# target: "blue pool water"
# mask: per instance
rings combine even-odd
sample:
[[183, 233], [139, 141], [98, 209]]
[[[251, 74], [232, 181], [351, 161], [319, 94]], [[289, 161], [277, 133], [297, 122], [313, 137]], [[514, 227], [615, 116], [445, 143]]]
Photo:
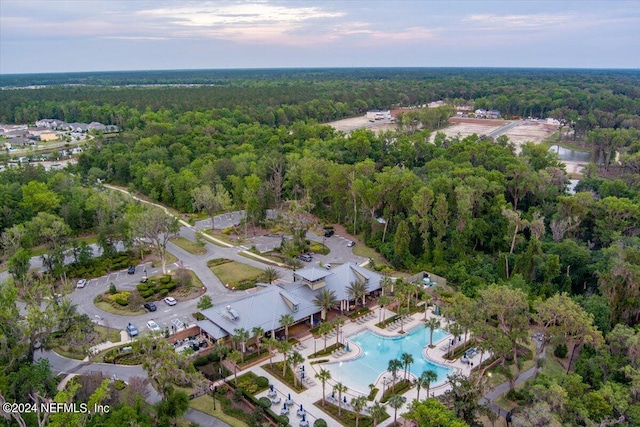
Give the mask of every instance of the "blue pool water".
[[[429, 338], [430, 332], [428, 328], [418, 327], [399, 337], [384, 337], [367, 330], [357, 333], [346, 340], [355, 343], [361, 347], [363, 354], [355, 360], [326, 364], [322, 367], [331, 371], [332, 379], [340, 382], [349, 387], [365, 394], [369, 392], [369, 385], [375, 382], [380, 374], [387, 370], [389, 361], [393, 359], [401, 359], [402, 353], [410, 353], [415, 361], [409, 366], [409, 371], [418, 377], [424, 370], [432, 370], [437, 373], [438, 377], [434, 384], [444, 381], [449, 374], [454, 373], [451, 368], [431, 362], [424, 357], [422, 353], [424, 347], [429, 344]], [[435, 329], [432, 342], [437, 343], [449, 334], [444, 331]], [[397, 372], [400, 379], [404, 374], [404, 369]]]

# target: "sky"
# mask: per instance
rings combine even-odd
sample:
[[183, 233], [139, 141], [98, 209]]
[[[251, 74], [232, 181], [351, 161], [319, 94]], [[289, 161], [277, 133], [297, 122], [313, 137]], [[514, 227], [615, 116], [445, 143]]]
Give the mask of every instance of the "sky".
[[220, 0], [211, 1], [57, 0], [0, 0], [0, 74], [88, 71], [188, 69], [322, 67], [550, 67], [573, 68], [640, 68], [640, 1], [609, 0], [605, 1], [516, 0], [504, 1], [458, 0], [443, 1], [383, 0], [348, 0], [336, 1], [314, 0], [277, 1], [267, 0], [242, 1]]

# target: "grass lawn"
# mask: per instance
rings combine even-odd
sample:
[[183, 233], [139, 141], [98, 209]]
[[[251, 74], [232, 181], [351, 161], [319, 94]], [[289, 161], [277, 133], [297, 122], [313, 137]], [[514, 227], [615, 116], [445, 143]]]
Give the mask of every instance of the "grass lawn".
[[127, 316], [134, 316], [144, 314], [146, 310], [140, 309], [135, 311], [131, 311], [127, 309], [117, 309], [110, 304], [104, 301], [100, 301], [98, 302], [94, 302], [94, 305], [98, 308], [108, 313], [113, 314]]
[[[247, 258], [257, 260], [264, 263], [269, 264], [276, 266], [280, 266], [278, 265], [283, 263], [276, 258], [268, 255], [258, 254], [250, 250], [238, 252], [239, 255]], [[268, 259], [270, 261], [264, 261], [264, 258]], [[258, 256], [261, 257], [263, 258], [258, 258]]]
[[196, 273], [191, 270], [188, 270], [192, 278], [192, 286], [201, 288], [202, 287], [204, 286], [202, 282], [199, 278]]
[[242, 282], [251, 281], [255, 281], [262, 275], [263, 271], [257, 268], [234, 261], [232, 261], [210, 267], [211, 271], [219, 278], [221, 282], [228, 285], [232, 289]]
[[244, 422], [223, 413], [221, 409], [221, 405], [219, 401], [217, 401], [216, 408], [215, 412], [213, 409], [213, 401], [211, 395], [204, 395], [196, 398], [190, 401], [190, 406], [191, 408], [207, 414], [219, 419], [233, 427], [248, 427], [248, 424], [244, 423]]
[[[240, 242], [232, 242], [227, 235], [224, 234], [213, 230], [203, 230], [203, 233], [208, 235], [214, 238], [229, 244], [230, 245], [234, 246]], [[225, 246], [216, 243], [216, 242], [208, 240], [206, 241], [210, 241], [210, 242], [218, 245], [219, 246]]]
[[170, 239], [170, 241], [186, 251], [192, 254], [197, 255], [201, 255], [206, 254], [206, 250], [203, 245], [192, 241], [183, 237], [177, 237]]
[[106, 341], [110, 341], [114, 343], [120, 342], [121, 337], [120, 330], [112, 328], [108, 328], [103, 326], [95, 325], [95, 329], [100, 335], [102, 342]]

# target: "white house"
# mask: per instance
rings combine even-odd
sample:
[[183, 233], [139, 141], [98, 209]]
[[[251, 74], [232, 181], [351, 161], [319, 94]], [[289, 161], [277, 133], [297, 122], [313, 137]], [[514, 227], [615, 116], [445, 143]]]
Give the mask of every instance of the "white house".
[[367, 119], [372, 120], [390, 120], [391, 118], [391, 114], [390, 110], [370, 110], [372, 111], [367, 111], [366, 116]]

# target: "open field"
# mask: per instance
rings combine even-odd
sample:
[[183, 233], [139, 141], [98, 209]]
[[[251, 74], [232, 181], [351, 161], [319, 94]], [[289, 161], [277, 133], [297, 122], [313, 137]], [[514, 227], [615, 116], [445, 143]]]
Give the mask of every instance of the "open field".
[[430, 140], [433, 141], [437, 132], [443, 133], [449, 137], [453, 137], [458, 136], [462, 138], [475, 134], [479, 136], [488, 134], [508, 124], [509, 122], [505, 121], [495, 120], [452, 118], [448, 120], [452, 125], [434, 132], [432, 132]]
[[539, 143], [549, 138], [552, 134], [558, 130], [558, 125], [551, 125], [541, 122], [525, 121], [525, 122], [511, 129], [505, 133], [514, 144], [519, 148], [522, 143], [529, 141]]
[[362, 116], [350, 118], [327, 123], [326, 124], [339, 131], [342, 131], [346, 133], [358, 129], [363, 129], [365, 128], [373, 131], [377, 133], [389, 130], [395, 130], [395, 124], [386, 120], [371, 122], [364, 115]]

